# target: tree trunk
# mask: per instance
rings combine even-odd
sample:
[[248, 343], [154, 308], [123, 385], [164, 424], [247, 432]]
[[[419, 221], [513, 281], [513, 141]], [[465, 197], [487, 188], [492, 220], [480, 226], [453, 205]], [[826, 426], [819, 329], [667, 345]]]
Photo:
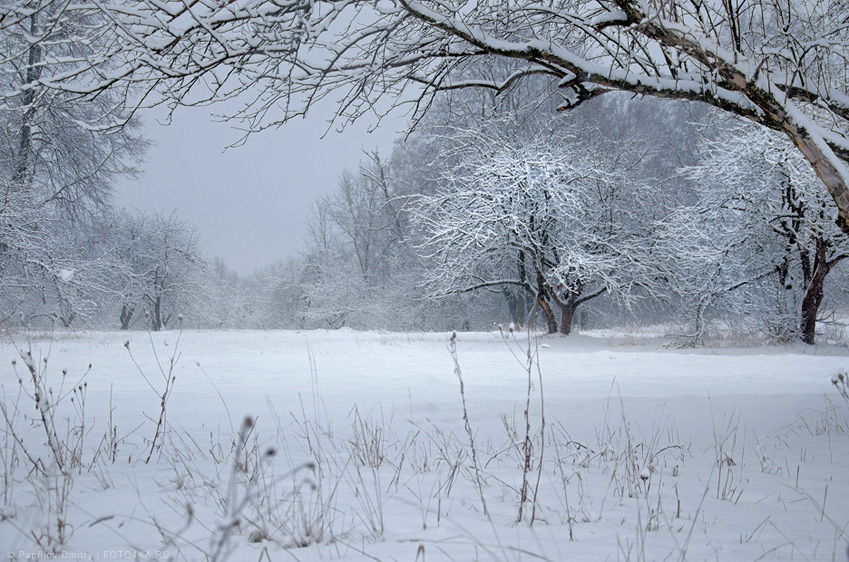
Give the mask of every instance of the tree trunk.
[[553, 311], [546, 299], [542, 297], [538, 297], [537, 301], [542, 309], [546, 316], [547, 332], [549, 334], [556, 334], [558, 331], [557, 321]]
[[816, 320], [819, 308], [823, 298], [823, 284], [825, 276], [816, 272], [809, 286], [802, 303], [802, 309], [800, 323], [800, 332], [802, 341], [807, 344], [813, 345], [815, 341]]
[[161, 296], [157, 296], [154, 302], [154, 308], [153, 315], [151, 321], [151, 327], [153, 331], [160, 331], [162, 327], [161, 306]]
[[833, 264], [827, 261], [824, 241], [817, 239], [817, 245], [815, 267], [806, 289], [801, 308], [800, 329], [801, 340], [805, 343], [811, 345], [815, 343], [816, 320], [824, 294], [824, 281]]
[[[11, 176], [11, 187], [15, 190], [23, 190], [28, 183], [31, 176], [30, 157], [32, 150], [32, 133], [31, 122], [35, 112], [35, 90], [31, 89], [24, 89], [21, 101], [24, 112], [21, 118], [18, 152]], [[24, 85], [27, 86], [37, 81], [41, 76], [42, 48], [38, 43], [29, 48], [28, 57], [28, 64], [24, 78]], [[37, 36], [38, 30], [38, 15], [33, 13], [30, 17], [30, 32], [33, 37]]]
[[517, 325], [523, 325], [527, 320], [525, 293], [522, 289], [516, 290], [506, 287], [502, 291], [508, 307], [511, 322]]
[[571, 303], [564, 304], [560, 303], [559, 306], [561, 311], [560, 334], [565, 335], [571, 334], [575, 313], [577, 306]]
[[128, 330], [132, 318], [134, 313], [134, 309], [127, 306], [123, 304], [120, 316], [120, 320], [121, 324], [120, 329], [123, 330]]

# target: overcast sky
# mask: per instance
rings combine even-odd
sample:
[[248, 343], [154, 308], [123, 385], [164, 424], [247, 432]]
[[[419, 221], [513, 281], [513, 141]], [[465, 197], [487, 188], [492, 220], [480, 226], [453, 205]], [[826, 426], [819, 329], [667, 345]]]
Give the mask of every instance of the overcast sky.
[[302, 246], [305, 217], [311, 202], [334, 189], [339, 175], [345, 168], [356, 169], [364, 150], [379, 149], [381, 157], [390, 155], [392, 143], [404, 126], [402, 118], [384, 122], [377, 131], [367, 134], [368, 122], [357, 123], [341, 133], [333, 131], [320, 138], [326, 131], [328, 114], [313, 113], [307, 118], [252, 136], [244, 146], [223, 150], [242, 135], [225, 123], [213, 122], [209, 108], [180, 108], [170, 126], [159, 125], [151, 115], [145, 118], [146, 135], [155, 142], [143, 166], [144, 174], [138, 181], [124, 180], [117, 187], [117, 203], [130, 208], [169, 213], [175, 209], [179, 216], [196, 227], [204, 248], [210, 256], [219, 256], [238, 273], [248, 273], [262, 266], [296, 253]]

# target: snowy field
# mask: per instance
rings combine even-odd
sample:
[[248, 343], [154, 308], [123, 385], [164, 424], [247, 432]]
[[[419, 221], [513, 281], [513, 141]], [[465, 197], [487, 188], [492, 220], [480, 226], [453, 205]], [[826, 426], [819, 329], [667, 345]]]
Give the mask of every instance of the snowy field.
[[[831, 380], [849, 367], [849, 352], [840, 346], [666, 350], [660, 340], [619, 337], [545, 337], [530, 342], [524, 334], [460, 333], [452, 356], [448, 335], [339, 332], [190, 332], [98, 333], [31, 338], [33, 372], [8, 340], [0, 349], [3, 414], [0, 544], [10, 559], [329, 560], [613, 560], [846, 560], [849, 537], [849, 407]], [[18, 333], [15, 344], [27, 349], [26, 336]]]

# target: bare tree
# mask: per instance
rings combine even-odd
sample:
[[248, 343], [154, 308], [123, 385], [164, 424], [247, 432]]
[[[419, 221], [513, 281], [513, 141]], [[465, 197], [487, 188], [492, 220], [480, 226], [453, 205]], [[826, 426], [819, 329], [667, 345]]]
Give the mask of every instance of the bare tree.
[[336, 191], [316, 202], [308, 219], [308, 234], [297, 283], [305, 322], [324, 327], [337, 328], [344, 325], [389, 327], [405, 325], [410, 313], [404, 309], [411, 305], [413, 285], [405, 273], [414, 257], [407, 241], [406, 214], [403, 210], [405, 198], [396, 195], [389, 173], [389, 167], [373, 152], [362, 163], [358, 173], [343, 172], [340, 176]]
[[54, 324], [65, 327], [97, 324], [102, 304], [117, 294], [111, 282], [114, 263], [108, 242], [101, 237], [95, 220], [73, 224], [50, 217], [37, 208], [17, 208], [7, 205], [0, 213], [0, 238], [3, 242], [0, 258], [0, 322], [21, 323], [34, 326]]
[[[4, 55], [0, 60], [0, 73], [2, 77], [0, 119], [4, 126], [0, 141], [0, 180], [8, 197], [25, 192], [34, 193], [33, 204], [50, 204], [76, 216], [91, 205], [103, 207], [111, 189], [110, 181], [119, 175], [135, 174], [133, 163], [143, 156], [148, 144], [135, 132], [136, 124], [124, 110], [125, 95], [115, 89], [104, 90], [82, 103], [74, 92], [54, 87], [52, 81], [72, 76], [103, 56], [103, 41], [90, 31], [104, 24], [103, 14], [90, 7], [75, 6], [68, 2], [29, 2], [7, 3], [0, 9], [0, 38], [3, 42]], [[110, 127], [104, 118], [114, 118], [122, 127]], [[99, 134], [110, 129], [110, 135]]]

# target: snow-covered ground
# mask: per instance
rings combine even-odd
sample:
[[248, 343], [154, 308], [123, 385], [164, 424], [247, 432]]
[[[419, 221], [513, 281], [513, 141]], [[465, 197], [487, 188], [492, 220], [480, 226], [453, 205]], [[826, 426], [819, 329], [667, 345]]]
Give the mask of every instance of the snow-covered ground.
[[[13, 559], [55, 558], [217, 560], [664, 560], [846, 560], [849, 535], [849, 407], [832, 384], [832, 377], [849, 368], [849, 352], [840, 347], [665, 350], [658, 340], [609, 337], [546, 337], [529, 342], [524, 334], [458, 333], [455, 364], [447, 335], [339, 332], [197, 332], [61, 334], [31, 341], [35, 378], [10, 342], [0, 346], [3, 422], [0, 474], [3, 478], [0, 546]], [[165, 420], [152, 448], [166, 388]], [[33, 378], [43, 390], [35, 402]], [[26, 349], [26, 336], [18, 334], [15, 342]], [[173, 378], [165, 379], [174, 358]]]

